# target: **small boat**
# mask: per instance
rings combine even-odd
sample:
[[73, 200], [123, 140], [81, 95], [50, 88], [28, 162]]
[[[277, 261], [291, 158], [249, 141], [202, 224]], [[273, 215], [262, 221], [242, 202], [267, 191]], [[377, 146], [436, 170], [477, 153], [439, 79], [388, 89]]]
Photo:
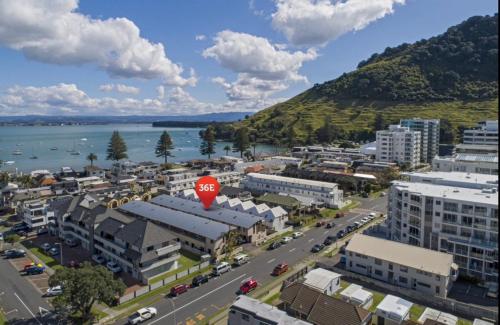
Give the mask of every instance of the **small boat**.
[[31, 159], [38, 159], [38, 158], [34, 153], [33, 147], [32, 149], [32, 154], [30, 158]]
[[11, 153], [14, 155], [22, 155], [22, 151], [18, 149], [15, 150]]
[[79, 140], [83, 141], [87, 141], [89, 139], [85, 138], [82, 138]]
[[78, 151], [73, 151], [69, 154], [74, 155], [80, 155], [80, 152]]
[[14, 161], [5, 161], [4, 164], [7, 165], [12, 165], [16, 162]]
[[31, 159], [37, 159], [39, 158], [35, 155], [34, 155], [29, 158]]
[[50, 150], [55, 151], [59, 149], [56, 147], [51, 147]]

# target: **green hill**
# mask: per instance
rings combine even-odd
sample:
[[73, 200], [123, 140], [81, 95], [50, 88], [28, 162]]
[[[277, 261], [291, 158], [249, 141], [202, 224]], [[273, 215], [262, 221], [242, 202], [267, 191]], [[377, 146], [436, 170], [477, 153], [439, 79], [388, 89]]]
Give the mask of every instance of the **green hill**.
[[218, 127], [218, 136], [224, 138], [231, 137], [233, 130], [244, 125], [263, 142], [286, 142], [286, 138], [297, 137], [297, 143], [315, 142], [318, 137], [318, 129], [328, 121], [338, 137], [356, 140], [364, 140], [372, 138], [376, 126], [398, 122], [400, 118], [414, 117], [447, 119], [451, 125], [451, 130], [456, 138], [460, 128], [470, 126], [480, 120], [497, 118], [498, 110], [498, 16], [476, 16], [448, 29], [444, 34], [412, 44], [403, 44], [394, 48], [387, 48], [382, 54], [375, 54], [365, 61], [360, 62], [356, 70], [342, 75], [336, 79], [319, 84], [287, 101], [268, 108], [238, 123]]

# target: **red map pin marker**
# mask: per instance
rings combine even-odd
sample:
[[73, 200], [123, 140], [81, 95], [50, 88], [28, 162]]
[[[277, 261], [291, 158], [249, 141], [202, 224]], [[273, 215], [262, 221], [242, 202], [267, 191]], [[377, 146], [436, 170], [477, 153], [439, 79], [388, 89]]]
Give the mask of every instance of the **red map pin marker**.
[[195, 190], [198, 196], [203, 204], [205, 209], [209, 208], [219, 192], [220, 185], [216, 179], [210, 176], [205, 176], [200, 178], [197, 182], [195, 186]]

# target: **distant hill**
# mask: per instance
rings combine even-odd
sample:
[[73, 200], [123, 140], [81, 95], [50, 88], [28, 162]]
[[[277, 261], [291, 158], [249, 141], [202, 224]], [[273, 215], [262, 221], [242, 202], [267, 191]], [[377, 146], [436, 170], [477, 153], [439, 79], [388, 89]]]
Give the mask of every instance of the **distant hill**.
[[[416, 117], [448, 119], [455, 137], [459, 127], [472, 125], [479, 120], [498, 117], [498, 16], [474, 16], [458, 25], [451, 27], [443, 34], [411, 44], [405, 44], [392, 48], [387, 48], [382, 54], [374, 54], [366, 60], [360, 62], [356, 70], [342, 75], [336, 79], [319, 84], [287, 101], [273, 106], [258, 113], [240, 123], [235, 123], [230, 127], [235, 128], [244, 125], [262, 141], [269, 142], [276, 138], [282, 141], [292, 132], [300, 143], [315, 141], [318, 129], [328, 120], [341, 137], [358, 140], [372, 139], [375, 126], [398, 122], [400, 118]], [[226, 129], [222, 134], [231, 134]]]
[[214, 113], [198, 115], [172, 116], [139, 116], [135, 115], [127, 116], [53, 116], [37, 115], [15, 116], [0, 116], [0, 124], [80, 124], [100, 124], [123, 123], [149, 123], [162, 121], [177, 122], [179, 121], [184, 122], [232, 122], [244, 119], [252, 114], [252, 112], [226, 112], [222, 113]]

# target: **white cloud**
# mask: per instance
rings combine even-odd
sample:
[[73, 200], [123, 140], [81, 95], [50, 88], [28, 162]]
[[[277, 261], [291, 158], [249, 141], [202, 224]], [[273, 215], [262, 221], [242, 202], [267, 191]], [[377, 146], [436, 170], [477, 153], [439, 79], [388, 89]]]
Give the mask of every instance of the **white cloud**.
[[247, 74], [241, 73], [235, 82], [229, 83], [224, 78], [220, 77], [213, 78], [212, 81], [225, 89], [228, 99], [232, 101], [247, 100], [255, 100], [267, 98], [277, 92], [287, 89], [288, 85], [284, 82], [279, 80], [264, 80], [248, 76]]
[[306, 77], [299, 74], [298, 71], [304, 62], [316, 59], [317, 55], [315, 50], [311, 49], [306, 52], [299, 51], [293, 52], [289, 52], [282, 50], [277, 46], [271, 43], [265, 38], [259, 37], [244, 33], [232, 32], [234, 31], [226, 30], [218, 33], [214, 40], [215, 44], [211, 47], [204, 50], [203, 56], [207, 58], [213, 58], [224, 67], [238, 73], [245, 73], [252, 77], [267, 80], [276, 80], [307, 81]]
[[162, 100], [163, 99], [165, 98], [165, 87], [160, 85], [161, 86], [156, 87], [157, 95], [158, 99]]
[[200, 41], [202, 41], [206, 39], [206, 35], [200, 34], [195, 36], [195, 40]]
[[127, 94], [135, 95], [139, 94], [140, 90], [139, 88], [122, 84], [104, 84], [100, 86], [99, 85], [99, 89], [104, 92], [110, 92], [114, 90], [120, 93]]
[[348, 0], [342, 1], [320, 0], [276, 0], [277, 11], [272, 14], [272, 22], [274, 27], [285, 35], [289, 41], [295, 45], [302, 46], [306, 46], [323, 45], [330, 41], [335, 39], [342, 35], [351, 31], [357, 31], [362, 29], [372, 22], [394, 12], [394, 6], [397, 4], [404, 4], [406, 0]]
[[134, 77], [148, 79], [161, 78], [167, 85], [183, 86], [196, 84], [196, 78], [193, 74], [188, 77], [183, 77], [183, 68], [179, 65], [172, 62], [166, 55], [164, 47], [161, 43], [153, 43], [140, 36], [140, 30], [133, 22], [125, 18], [94, 19], [77, 12], [78, 6], [78, 0], [0, 0], [0, 44], [16, 50], [22, 51], [26, 57], [38, 61], [57, 64], [70, 65], [93, 64], [104, 70], [111, 76], [130, 78]]

